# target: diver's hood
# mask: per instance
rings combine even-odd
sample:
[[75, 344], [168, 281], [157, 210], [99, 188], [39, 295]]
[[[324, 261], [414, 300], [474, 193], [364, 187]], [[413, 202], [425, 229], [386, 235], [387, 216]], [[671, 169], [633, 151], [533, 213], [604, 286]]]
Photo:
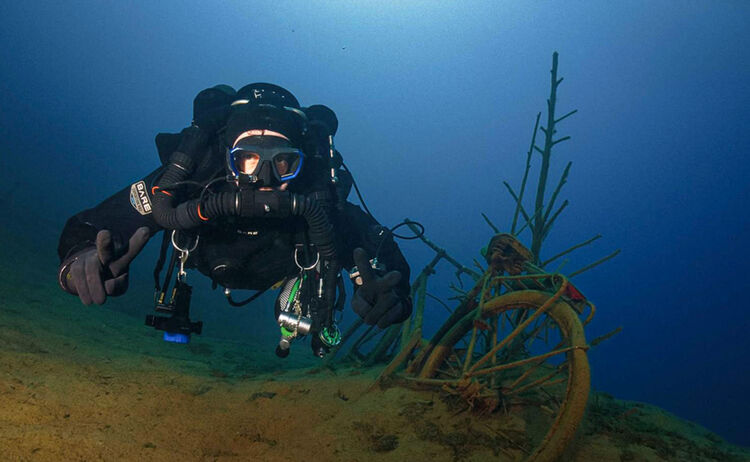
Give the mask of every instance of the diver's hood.
[[225, 146], [231, 146], [242, 133], [253, 129], [268, 130], [282, 134], [289, 139], [293, 146], [300, 146], [307, 131], [307, 118], [303, 112], [296, 108], [286, 106], [282, 107], [265, 104], [240, 104], [232, 106], [232, 111], [228, 119], [224, 136]]

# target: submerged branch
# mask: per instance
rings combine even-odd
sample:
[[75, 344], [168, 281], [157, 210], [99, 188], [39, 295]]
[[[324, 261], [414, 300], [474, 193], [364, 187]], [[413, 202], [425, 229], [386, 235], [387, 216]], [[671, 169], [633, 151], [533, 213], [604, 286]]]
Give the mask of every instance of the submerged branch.
[[570, 274], [569, 273], [568, 278], [571, 278], [592, 268], [613, 258], [620, 253], [620, 249], [607, 256]]
[[566, 136], [556, 140], [552, 141], [552, 146], [553, 146], [564, 141], [571, 139], [571, 136]]
[[458, 269], [457, 274], [465, 273], [475, 278], [481, 277], [481, 275], [463, 265], [448, 254], [445, 249], [441, 248], [428, 239], [423, 234], [419, 234], [419, 231], [414, 224], [409, 223], [407, 226], [414, 231], [425, 244], [436, 252], [440, 257], [445, 259]]
[[591, 347], [595, 346], [604, 341], [612, 337], [622, 331], [622, 326], [620, 326], [608, 333], [598, 337], [592, 340], [589, 344]]
[[513, 235], [518, 236], [527, 226], [533, 229], [532, 225], [532, 221], [538, 218], [542, 209], [539, 209], [533, 216], [526, 220], [526, 223]]
[[520, 209], [522, 203], [525, 190], [531, 165], [531, 159], [538, 129], [541, 115], [541, 112], [538, 112], [536, 118], [535, 124], [527, 156], [525, 169], [519, 193], [519, 195], [515, 211], [511, 228], [511, 234], [514, 234]]
[[555, 122], [556, 124], [560, 122], [570, 116], [576, 113], [577, 111], [577, 109], [576, 109], [555, 120]]
[[452, 290], [457, 293], [457, 296], [452, 297], [449, 299], [460, 300], [467, 296], [466, 295], [468, 292], [462, 288], [457, 287], [454, 283], [450, 283], [449, 285], [449, 289]]
[[521, 203], [519, 198], [515, 193], [512, 188], [507, 181], [503, 181], [503, 185], [504, 184], [511, 195], [516, 202], [517, 206], [517, 208], [524, 217], [524, 219], [528, 222], [530, 219], [522, 204]]
[[448, 313], [452, 314], [454, 312], [450, 308], [446, 303], [436, 296], [429, 293], [426, 293], [426, 297], [427, 296], [433, 299], [442, 305], [448, 312]]
[[569, 161], [566, 166], [560, 179], [557, 186], [552, 195], [543, 219], [546, 224], [554, 205], [556, 199], [565, 183], [566, 184], [570, 169], [572, 165], [572, 161]]
[[550, 220], [545, 223], [545, 227], [543, 231], [543, 238], [547, 236], [547, 235], [551, 229], [551, 227], [555, 221], [562, 211], [566, 208], [569, 203], [568, 200], [565, 200], [558, 210], [554, 213]]
[[[557, 86], [559, 82], [557, 78], [558, 58], [558, 53], [554, 52], [551, 72], [551, 86], [550, 95], [547, 101], [548, 108], [544, 148], [542, 152], [542, 163], [540, 168], [536, 194], [534, 210], [539, 210], [544, 208], [545, 194], [550, 165], [551, 152], [554, 144], [553, 137], [556, 132], [555, 127], [555, 114]], [[531, 226], [532, 232], [532, 242], [530, 250], [537, 262], [539, 257], [543, 240], [544, 221], [537, 218]]]
[[555, 270], [550, 272], [551, 273], [560, 273], [562, 272], [562, 268], [569, 263], [569, 259], [564, 259], [558, 266]]
[[541, 266], [545, 266], [551, 262], [579, 248], [589, 244], [594, 241], [602, 237], [599, 233], [597, 235], [583, 242], [573, 246], [562, 252], [550, 258], [541, 264]]
[[493, 233], [497, 233], [501, 232], [499, 230], [486, 215], [487, 214], [481, 213], [482, 216], [487, 223], [492, 229], [495, 232]]

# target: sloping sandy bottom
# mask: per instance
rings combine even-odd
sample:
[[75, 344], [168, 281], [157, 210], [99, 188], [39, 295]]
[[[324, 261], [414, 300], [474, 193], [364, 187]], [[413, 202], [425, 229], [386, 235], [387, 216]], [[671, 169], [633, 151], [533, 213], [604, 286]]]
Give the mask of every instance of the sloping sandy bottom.
[[[439, 392], [412, 390], [396, 386], [385, 389], [372, 386], [378, 369], [339, 368], [335, 371], [316, 368], [274, 370], [261, 359], [250, 368], [235, 359], [244, 351], [212, 339], [195, 340], [193, 346], [165, 345], [153, 334], [150, 342], [159, 355], [138, 350], [123, 331], [102, 323], [92, 334], [90, 344], [72, 342], [64, 333], [42, 335], [40, 326], [33, 326], [4, 307], [0, 332], [0, 460], [61, 461], [66, 460], [246, 460], [269, 461], [308, 460], [331, 461], [453, 461], [520, 460], [524, 454], [508, 439], [501, 438], [491, 430], [493, 415], [481, 417], [456, 412]], [[668, 460], [750, 460], [749, 455], [727, 445], [710, 432], [647, 405], [618, 401], [603, 394], [592, 399], [587, 421], [565, 459], [573, 461]], [[145, 348], [141, 339], [138, 348]]]
[[[163, 343], [156, 332], [142, 325], [142, 321], [103, 307], [83, 307], [75, 298], [59, 293], [46, 269], [31, 263], [27, 253], [4, 254], [0, 271], [0, 461], [147, 461], [383, 461], [414, 462], [522, 460], [525, 452], [518, 448], [527, 437], [522, 427], [500, 434], [494, 425], [502, 415], [474, 416], [455, 408], [442, 392], [413, 390], [398, 386], [383, 389], [372, 386], [380, 370], [349, 367], [326, 369], [302, 346], [283, 362], [273, 355], [268, 345], [247, 344], [197, 336], [189, 346]], [[750, 461], [750, 453], [729, 445], [703, 427], [678, 419], [650, 405], [619, 401], [602, 393], [592, 396], [586, 419], [563, 461]]]

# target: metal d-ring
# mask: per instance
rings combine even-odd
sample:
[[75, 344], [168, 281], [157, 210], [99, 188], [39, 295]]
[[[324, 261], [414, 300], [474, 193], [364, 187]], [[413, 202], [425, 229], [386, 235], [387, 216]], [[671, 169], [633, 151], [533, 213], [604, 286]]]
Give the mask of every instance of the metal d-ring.
[[314, 263], [310, 266], [308, 267], [304, 267], [299, 263], [298, 258], [298, 248], [295, 248], [294, 255], [294, 259], [295, 263], [301, 271], [302, 270], [311, 270], [316, 267], [320, 260], [320, 256], [318, 252], [316, 252], [316, 259]]
[[173, 230], [171, 236], [171, 242], [174, 248], [178, 251], [185, 253], [189, 253], [193, 251], [197, 248], [199, 237], [197, 234], [195, 237], [195, 242], [191, 248], [189, 249], [183, 249], [178, 246], [176, 242], [175, 237], [177, 230]]

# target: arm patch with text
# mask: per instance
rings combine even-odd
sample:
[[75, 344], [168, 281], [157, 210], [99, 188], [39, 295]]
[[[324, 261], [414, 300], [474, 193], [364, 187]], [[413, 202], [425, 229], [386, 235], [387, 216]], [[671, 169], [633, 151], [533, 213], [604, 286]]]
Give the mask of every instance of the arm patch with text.
[[140, 181], [133, 184], [130, 189], [130, 204], [142, 215], [146, 215], [152, 213], [152, 207], [150, 198], [145, 181]]

